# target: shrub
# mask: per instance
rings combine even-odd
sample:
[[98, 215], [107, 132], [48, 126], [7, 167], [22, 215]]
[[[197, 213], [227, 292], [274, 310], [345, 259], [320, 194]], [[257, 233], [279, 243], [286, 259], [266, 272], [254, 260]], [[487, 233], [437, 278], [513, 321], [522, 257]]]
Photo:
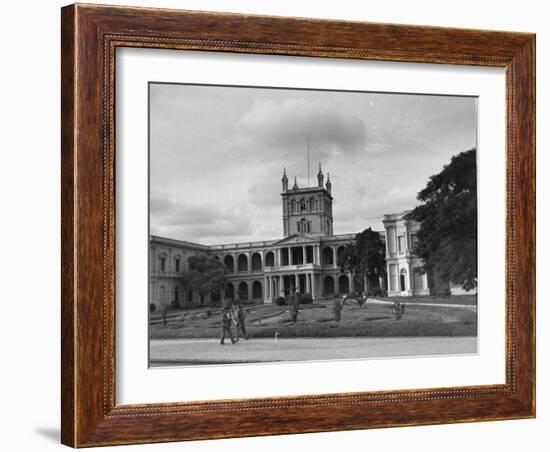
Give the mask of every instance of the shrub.
[[284, 297], [279, 296], [279, 297], [276, 298], [275, 303], [276, 305], [281, 306], [286, 304], [286, 301]]
[[400, 302], [401, 301], [395, 301], [392, 307], [391, 308], [395, 320], [400, 320], [404, 314], [405, 310], [405, 304]]
[[304, 304], [312, 304], [313, 302], [312, 295], [309, 293], [304, 293], [299, 295], [299, 303]]
[[150, 303], [149, 307], [150, 313], [156, 312], [155, 311], [156, 309], [156, 305], [154, 303]]

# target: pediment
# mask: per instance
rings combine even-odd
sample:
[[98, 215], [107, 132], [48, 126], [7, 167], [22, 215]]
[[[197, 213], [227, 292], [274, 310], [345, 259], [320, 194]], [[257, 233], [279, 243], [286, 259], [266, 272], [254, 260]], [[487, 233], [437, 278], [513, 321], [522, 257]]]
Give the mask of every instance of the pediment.
[[291, 245], [296, 244], [309, 243], [313, 241], [319, 241], [319, 238], [309, 235], [301, 235], [295, 234], [284, 238], [273, 243], [273, 245]]

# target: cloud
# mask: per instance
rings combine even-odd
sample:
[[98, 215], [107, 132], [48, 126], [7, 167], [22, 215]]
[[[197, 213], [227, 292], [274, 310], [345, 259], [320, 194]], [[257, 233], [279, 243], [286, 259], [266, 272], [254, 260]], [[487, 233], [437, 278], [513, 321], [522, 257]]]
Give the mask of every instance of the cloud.
[[152, 92], [150, 132], [151, 233], [208, 244], [229, 243], [276, 239], [282, 236], [281, 207], [281, 175], [285, 166], [291, 186], [296, 175], [299, 187], [308, 185], [307, 137], [310, 137], [310, 185], [316, 185], [317, 162], [322, 162], [325, 180], [329, 171], [333, 187], [335, 233], [357, 232], [369, 226], [381, 229], [382, 215], [412, 208], [417, 204], [416, 195], [425, 185], [430, 175], [438, 173], [451, 156], [476, 144], [476, 107], [474, 99], [456, 97], [230, 87], [170, 85], [157, 85]]
[[254, 141], [257, 147], [269, 147], [284, 150], [288, 154], [304, 150], [308, 136], [312, 138], [317, 149], [318, 158], [324, 160], [335, 156], [353, 153], [364, 148], [367, 141], [366, 128], [364, 123], [359, 117], [329, 108], [324, 100], [310, 101], [299, 99], [287, 98], [280, 102], [276, 102], [270, 99], [264, 99], [254, 102], [252, 108], [242, 117], [237, 126], [241, 134]]
[[185, 204], [162, 198], [152, 198], [150, 202], [150, 214], [151, 234], [204, 243], [212, 243], [212, 239], [220, 237], [230, 240], [252, 235], [252, 227], [250, 219], [239, 209], [216, 209], [208, 206], [204, 207]]

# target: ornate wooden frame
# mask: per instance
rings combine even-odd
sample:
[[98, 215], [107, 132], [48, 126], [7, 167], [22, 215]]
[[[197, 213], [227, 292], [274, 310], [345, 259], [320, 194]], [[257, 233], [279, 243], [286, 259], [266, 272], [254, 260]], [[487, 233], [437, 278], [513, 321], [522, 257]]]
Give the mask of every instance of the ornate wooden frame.
[[[535, 417], [535, 38], [533, 34], [290, 18], [87, 5], [76, 4], [62, 8], [62, 443], [76, 447], [308, 432]], [[506, 147], [506, 383], [501, 385], [319, 395], [310, 396], [122, 406], [115, 403], [115, 240], [114, 105], [115, 49], [123, 46], [270, 54], [504, 67], [506, 71], [507, 138]]]

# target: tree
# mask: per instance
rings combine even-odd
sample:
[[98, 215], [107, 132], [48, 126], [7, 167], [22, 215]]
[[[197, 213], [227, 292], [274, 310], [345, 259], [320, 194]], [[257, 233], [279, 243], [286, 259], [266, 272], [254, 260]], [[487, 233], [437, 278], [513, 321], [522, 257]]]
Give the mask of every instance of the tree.
[[343, 252], [339, 259], [338, 264], [341, 272], [350, 272], [353, 281], [361, 283], [364, 277], [367, 279], [369, 288], [378, 286], [378, 278], [385, 275], [386, 271], [385, 252], [385, 246], [380, 233], [369, 228], [355, 235], [355, 243], [346, 244]]
[[467, 291], [477, 286], [477, 191], [476, 168], [476, 149], [474, 148], [452, 157], [450, 163], [444, 166], [441, 172], [430, 177], [426, 187], [418, 193], [417, 199], [423, 203], [406, 216], [421, 223], [414, 252], [423, 259], [424, 263], [420, 271], [428, 273], [432, 279], [461, 285]]
[[209, 294], [217, 292], [223, 293], [227, 284], [227, 267], [223, 264], [213, 257], [204, 255], [192, 256], [188, 258], [188, 270], [182, 273], [182, 278], [184, 286], [189, 290], [198, 292], [201, 298]]

